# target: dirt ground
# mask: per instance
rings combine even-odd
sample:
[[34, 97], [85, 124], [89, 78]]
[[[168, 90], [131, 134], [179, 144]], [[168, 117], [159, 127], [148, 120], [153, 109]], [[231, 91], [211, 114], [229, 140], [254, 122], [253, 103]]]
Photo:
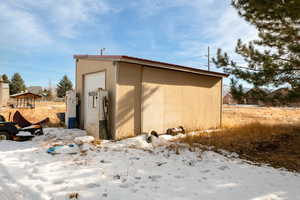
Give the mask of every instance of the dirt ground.
[[33, 122], [37, 122], [48, 117], [50, 118], [50, 121], [49, 126], [61, 126], [60, 120], [57, 115], [59, 113], [63, 113], [66, 111], [66, 107], [64, 102], [38, 102], [36, 103], [36, 107], [35, 109], [14, 109], [7, 107], [1, 108], [0, 110], [0, 114], [4, 116], [8, 121], [9, 119], [9, 115], [11, 119], [16, 110], [18, 110], [21, 112], [21, 113], [28, 121]]

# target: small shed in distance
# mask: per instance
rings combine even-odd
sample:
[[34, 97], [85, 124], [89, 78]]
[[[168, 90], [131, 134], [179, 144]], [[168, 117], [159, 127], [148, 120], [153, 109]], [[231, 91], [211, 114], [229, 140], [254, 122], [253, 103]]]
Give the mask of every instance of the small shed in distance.
[[17, 108], [29, 108], [33, 109], [35, 108], [35, 104], [36, 100], [42, 98], [42, 96], [40, 95], [29, 92], [22, 92], [24, 93], [20, 93], [12, 95], [11, 94], [11, 98], [15, 99], [15, 104], [13, 105]]

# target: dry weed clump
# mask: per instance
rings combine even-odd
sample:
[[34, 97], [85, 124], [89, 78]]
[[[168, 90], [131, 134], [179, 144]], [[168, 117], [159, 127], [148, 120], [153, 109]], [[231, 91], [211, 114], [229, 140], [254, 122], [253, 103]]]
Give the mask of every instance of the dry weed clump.
[[71, 193], [68, 195], [70, 200], [75, 200], [79, 199], [79, 193], [75, 192], [73, 193]]
[[255, 122], [253, 123], [231, 127], [226, 127], [219, 131], [191, 136], [181, 139], [181, 142], [187, 143], [192, 146], [195, 144], [201, 144], [210, 147], [217, 152], [221, 152], [221, 150], [238, 153], [240, 157], [257, 163], [269, 164], [274, 167], [280, 168], [283, 167], [289, 170], [300, 172], [300, 124], [264, 124]]

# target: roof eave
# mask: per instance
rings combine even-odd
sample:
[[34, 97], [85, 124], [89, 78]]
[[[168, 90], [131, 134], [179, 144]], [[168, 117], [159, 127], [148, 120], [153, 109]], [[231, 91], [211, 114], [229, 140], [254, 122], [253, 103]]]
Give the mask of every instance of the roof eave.
[[74, 55], [73, 58], [76, 59], [92, 59], [101, 60], [118, 61], [131, 63], [140, 64], [142, 65], [154, 67], [168, 69], [180, 71], [192, 73], [216, 77], [225, 78], [229, 76], [229, 74], [228, 74], [217, 72], [208, 71], [200, 69], [185, 66], [167, 63], [158, 61], [154, 61], [145, 59], [138, 58], [127, 56], [118, 55], [112, 56], [108, 56], [102, 55], [104, 56], [96, 55]]

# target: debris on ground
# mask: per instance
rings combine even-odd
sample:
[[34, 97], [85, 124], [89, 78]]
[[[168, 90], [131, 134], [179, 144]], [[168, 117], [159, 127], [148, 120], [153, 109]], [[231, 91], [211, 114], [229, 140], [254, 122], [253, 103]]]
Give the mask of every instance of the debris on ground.
[[69, 195], [69, 199], [71, 200], [75, 200], [79, 199], [79, 194], [77, 193], [70, 193]]
[[64, 145], [56, 146], [58, 145], [48, 148], [47, 153], [54, 155], [55, 154], [75, 154], [79, 153], [79, 149], [78, 145], [74, 144], [70, 144], [68, 145]]
[[89, 150], [93, 150], [94, 148], [92, 144], [95, 140], [93, 136], [80, 136], [73, 139], [74, 143], [69, 144], [65, 145], [60, 141], [61, 142], [55, 142], [48, 148], [47, 153], [49, 153], [53, 155], [56, 154], [78, 154], [76, 153], [86, 154]]

